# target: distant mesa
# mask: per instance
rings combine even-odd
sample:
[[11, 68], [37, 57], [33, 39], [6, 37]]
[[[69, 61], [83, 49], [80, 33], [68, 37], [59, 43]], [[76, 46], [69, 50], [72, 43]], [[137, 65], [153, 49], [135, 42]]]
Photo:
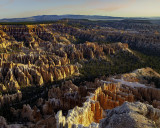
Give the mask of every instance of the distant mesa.
[[[0, 22], [40, 22], [49, 21], [53, 21], [65, 19], [80, 19], [95, 20], [117, 20], [132, 19], [138, 19], [136, 18], [120, 17], [105, 16], [95, 15], [41, 15], [39, 16], [28, 17], [22, 18], [10, 18], [0, 19]], [[142, 19], [148, 19], [146, 18], [139, 18]]]

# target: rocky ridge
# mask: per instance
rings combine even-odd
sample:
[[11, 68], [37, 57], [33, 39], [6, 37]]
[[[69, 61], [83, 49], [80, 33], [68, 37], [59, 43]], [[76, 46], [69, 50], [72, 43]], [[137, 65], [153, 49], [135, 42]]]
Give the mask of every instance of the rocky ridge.
[[[48, 92], [48, 100], [46, 101], [42, 98], [38, 100], [37, 105], [32, 108], [28, 105], [24, 105], [22, 109], [17, 110], [13, 108], [10, 110], [15, 118], [19, 116], [22, 120], [26, 118], [28, 120], [27, 127], [37, 127], [48, 126], [48, 128], [53, 127], [69, 127], [67, 128], [78, 127], [98, 128], [107, 127], [105, 128], [111, 127], [115, 128], [128, 127], [130, 124], [130, 127], [138, 127], [142, 126], [149, 127], [159, 127], [159, 118], [160, 120], [159, 109], [160, 107], [158, 94], [160, 94], [160, 90], [150, 87], [132, 87], [129, 85], [119, 82], [115, 82], [109, 78], [102, 77], [101, 79], [96, 79], [94, 83], [88, 82], [83, 86], [78, 87], [70, 81], [66, 81], [61, 87], [62, 88], [56, 87], [51, 88]], [[115, 125], [120, 121], [120, 117], [125, 119], [119, 125]], [[56, 113], [56, 109], [62, 109]], [[136, 118], [141, 119], [136, 122]], [[140, 102], [134, 102], [138, 100]], [[66, 110], [70, 110], [67, 112], [66, 114]], [[128, 120], [129, 124], [126, 124]]]

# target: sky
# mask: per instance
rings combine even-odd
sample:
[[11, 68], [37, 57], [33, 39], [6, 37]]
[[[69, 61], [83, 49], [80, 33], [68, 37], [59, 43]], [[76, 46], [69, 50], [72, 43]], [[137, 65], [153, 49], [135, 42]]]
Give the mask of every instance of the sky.
[[91, 15], [99, 15], [108, 16], [129, 17], [159, 17], [160, 15], [160, 0], [0, 0], [0, 19], [5, 18], [18, 18], [34, 16], [39, 15], [59, 15], [70, 14]]

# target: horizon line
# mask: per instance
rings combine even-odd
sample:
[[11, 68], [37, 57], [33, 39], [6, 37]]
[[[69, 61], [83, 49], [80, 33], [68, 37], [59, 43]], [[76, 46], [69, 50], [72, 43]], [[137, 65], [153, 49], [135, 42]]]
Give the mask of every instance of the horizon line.
[[131, 17], [127, 16], [117, 16], [103, 15], [90, 15], [76, 14], [55, 14], [51, 15], [43, 14], [41, 15], [36, 15], [30, 16], [26, 17], [28, 16], [24, 17], [19, 17], [5, 18], [0, 18], [0, 20], [9, 19], [19, 19], [26, 18], [30, 18], [38, 16], [68, 16], [66, 15], [70, 16], [69, 15], [73, 16], [77, 16], [75, 15], [80, 16], [96, 16], [109, 17], [125, 18], [160, 18], [160, 16], [129, 16]]

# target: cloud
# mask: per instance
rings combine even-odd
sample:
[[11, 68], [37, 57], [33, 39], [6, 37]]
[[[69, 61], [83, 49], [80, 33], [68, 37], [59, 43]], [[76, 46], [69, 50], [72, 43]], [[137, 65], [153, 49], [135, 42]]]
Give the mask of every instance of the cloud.
[[127, 8], [131, 6], [135, 3], [136, 3], [136, 0], [128, 0], [126, 3], [126, 1], [119, 3], [110, 3], [108, 4], [104, 2], [105, 3], [102, 3], [100, 4], [104, 6], [100, 8], [97, 8], [98, 10], [103, 11], [109, 12], [116, 11], [120, 9], [122, 9]]

